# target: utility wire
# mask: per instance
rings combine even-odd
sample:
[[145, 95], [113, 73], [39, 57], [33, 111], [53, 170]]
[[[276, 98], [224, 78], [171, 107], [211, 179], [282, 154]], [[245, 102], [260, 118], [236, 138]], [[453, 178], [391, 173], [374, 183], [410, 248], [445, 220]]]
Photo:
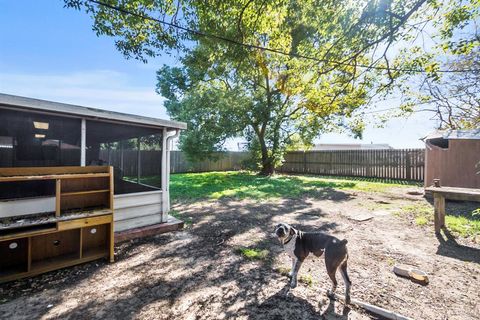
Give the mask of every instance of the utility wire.
[[[379, 113], [382, 112], [394, 110], [400, 108], [398, 107], [392, 107], [383, 109], [369, 111], [367, 112], [363, 112], [359, 111], [362, 115], [369, 114]], [[431, 99], [433, 100], [429, 100], [412, 104], [412, 107], [428, 104], [436, 102], [441, 101], [441, 99]], [[459, 95], [455, 95], [447, 97], [444, 99], [449, 99], [458, 97], [464, 95], [462, 94], [457, 94]], [[411, 112], [418, 112], [423, 111], [425, 110], [414, 110]]]
[[[157, 22], [161, 24], [181, 30], [199, 36], [219, 40], [248, 48], [261, 50], [295, 58], [305, 59], [327, 64], [330, 64], [344, 66], [358, 67], [377, 70], [420, 73], [426, 73], [426, 70], [414, 69], [405, 69], [392, 67], [388, 67], [360, 64], [353, 64], [351, 63], [318, 58], [310, 56], [294, 53], [289, 53], [278, 49], [260, 46], [254, 44], [244, 43], [233, 39], [188, 28], [174, 23], [168, 22], [142, 14], [130, 11], [124, 8], [113, 5], [96, 0], [86, 0], [89, 2], [123, 13], [123, 14], [135, 16], [143, 19]], [[479, 72], [479, 69], [468, 69], [466, 70], [437, 70], [436, 73], [449, 73], [472, 72]]]

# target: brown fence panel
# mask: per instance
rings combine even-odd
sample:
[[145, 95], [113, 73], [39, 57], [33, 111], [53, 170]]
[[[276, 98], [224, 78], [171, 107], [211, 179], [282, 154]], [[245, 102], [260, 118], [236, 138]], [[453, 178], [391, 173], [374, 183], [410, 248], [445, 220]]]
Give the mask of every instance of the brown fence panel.
[[[109, 149], [100, 151], [100, 159], [106, 163], [122, 169], [124, 176], [137, 176], [138, 160], [140, 158], [140, 166], [141, 176], [152, 176], [160, 174], [161, 160], [161, 151], [156, 151], [144, 150], [140, 151], [140, 157], [136, 150], [122, 150]], [[170, 151], [171, 173], [198, 172], [221, 171], [241, 170], [242, 166], [242, 162], [249, 157], [249, 152], [219, 152], [216, 156], [216, 160], [207, 160], [199, 162], [189, 162], [183, 152], [179, 151]]]
[[423, 181], [424, 177], [424, 159], [425, 153], [424, 149], [382, 149], [380, 150], [336, 150], [314, 151], [300, 151], [288, 152], [284, 158], [284, 162], [278, 171], [286, 173], [302, 173], [326, 175], [371, 177], [375, 178], [405, 180]]
[[[425, 149], [383, 149], [381, 150], [337, 150], [315, 151], [293, 151], [285, 154], [283, 164], [278, 170], [279, 172], [327, 175], [368, 177], [376, 178], [421, 181], [424, 179], [424, 169]], [[250, 157], [248, 152], [221, 152], [217, 154], [217, 159], [198, 162], [189, 162], [182, 151], [171, 151], [171, 173], [198, 172], [242, 170], [242, 162]], [[110, 164], [122, 168], [125, 175], [133, 176], [137, 174], [138, 160], [138, 153], [134, 150], [101, 150], [101, 159]], [[159, 174], [161, 161], [161, 151], [151, 151], [141, 150], [140, 155], [140, 168], [142, 176], [155, 175]]]

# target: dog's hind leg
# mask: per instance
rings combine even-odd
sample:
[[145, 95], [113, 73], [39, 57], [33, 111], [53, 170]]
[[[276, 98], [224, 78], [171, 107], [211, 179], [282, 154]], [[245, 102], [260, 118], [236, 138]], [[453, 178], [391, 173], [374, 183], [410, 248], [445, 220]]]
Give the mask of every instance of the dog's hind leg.
[[327, 265], [327, 272], [332, 282], [332, 286], [331, 290], [328, 290], [327, 293], [328, 296], [333, 299], [334, 298], [334, 294], [336, 290], [338, 284], [336, 278], [336, 272], [337, 268], [334, 268], [330, 267], [330, 269]]
[[337, 287], [336, 272], [341, 262], [338, 258], [335, 251], [326, 250], [325, 255], [325, 263], [327, 271], [327, 273], [330, 278], [332, 282], [332, 289], [327, 291], [327, 296], [333, 299]]
[[345, 260], [343, 262], [340, 267], [340, 271], [342, 275], [345, 285], [345, 302], [346, 304], [350, 304], [350, 294], [351, 282], [348, 275], [347, 268], [347, 263], [348, 255]]

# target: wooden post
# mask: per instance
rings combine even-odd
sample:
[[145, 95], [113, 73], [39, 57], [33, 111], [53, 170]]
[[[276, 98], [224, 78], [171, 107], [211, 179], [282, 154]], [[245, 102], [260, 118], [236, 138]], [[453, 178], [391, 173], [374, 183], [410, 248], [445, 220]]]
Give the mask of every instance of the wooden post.
[[435, 231], [436, 233], [440, 233], [441, 228], [445, 225], [445, 198], [443, 195], [434, 192], [434, 217]]
[[55, 204], [55, 216], [58, 217], [60, 216], [61, 210], [61, 179], [56, 179], [56, 185]]
[[111, 165], [109, 168], [109, 186], [110, 184], [109, 191], [109, 206], [110, 210], [114, 211], [114, 169]]
[[109, 244], [109, 260], [111, 263], [114, 262], [114, 224], [113, 217], [112, 215], [112, 220], [109, 225], [109, 237], [110, 235]]

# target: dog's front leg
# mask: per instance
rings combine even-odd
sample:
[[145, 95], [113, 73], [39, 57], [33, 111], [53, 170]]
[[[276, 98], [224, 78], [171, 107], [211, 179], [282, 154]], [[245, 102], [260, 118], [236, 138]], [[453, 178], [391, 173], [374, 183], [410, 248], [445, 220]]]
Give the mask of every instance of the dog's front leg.
[[292, 277], [290, 282], [290, 286], [291, 288], [295, 288], [297, 285], [297, 278], [298, 272], [303, 262], [302, 260], [296, 259], [294, 263], [293, 269], [292, 272]]
[[292, 278], [294, 272], [295, 264], [295, 263], [297, 259], [295, 258], [291, 258], [292, 264], [292, 266], [290, 272], [288, 273], [288, 277]]

